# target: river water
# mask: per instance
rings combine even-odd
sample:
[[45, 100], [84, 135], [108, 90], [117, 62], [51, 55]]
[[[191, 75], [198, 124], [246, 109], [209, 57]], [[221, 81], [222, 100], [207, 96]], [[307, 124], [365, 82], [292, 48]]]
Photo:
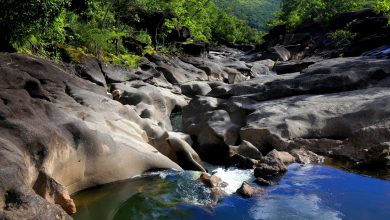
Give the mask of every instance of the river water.
[[225, 220], [296, 219], [314, 219], [319, 220], [346, 219], [357, 220], [361, 219], [380, 220], [390, 220], [390, 181], [345, 171], [325, 165], [309, 165], [303, 166], [293, 163], [286, 174], [279, 183], [273, 186], [266, 187], [266, 193], [249, 199], [242, 198], [233, 193], [243, 181], [253, 181], [253, 171], [247, 170], [227, 169], [217, 168], [212, 171], [230, 185], [225, 191], [228, 195], [219, 197], [212, 195], [209, 190], [196, 180], [201, 173], [187, 171], [183, 172], [167, 171], [158, 172], [120, 182], [110, 184], [85, 191], [73, 196], [79, 212], [73, 216], [76, 220], [94, 220], [129, 219], [133, 220], [154, 219], [194, 219], [198, 220], [217, 219]]

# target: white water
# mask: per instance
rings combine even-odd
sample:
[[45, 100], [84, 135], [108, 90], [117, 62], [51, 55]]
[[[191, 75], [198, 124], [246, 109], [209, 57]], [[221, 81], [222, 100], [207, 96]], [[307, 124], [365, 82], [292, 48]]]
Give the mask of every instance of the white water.
[[230, 168], [226, 169], [220, 168], [214, 169], [211, 173], [221, 178], [224, 182], [228, 183], [228, 186], [224, 189], [223, 190], [229, 195], [235, 193], [241, 186], [244, 181], [251, 182], [254, 180], [253, 175], [253, 170], [240, 170], [236, 168]]

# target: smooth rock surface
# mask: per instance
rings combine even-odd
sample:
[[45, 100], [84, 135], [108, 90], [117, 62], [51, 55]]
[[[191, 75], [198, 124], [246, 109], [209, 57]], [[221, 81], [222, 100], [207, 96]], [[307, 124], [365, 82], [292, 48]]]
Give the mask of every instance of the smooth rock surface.
[[56, 216], [63, 218], [69, 218], [67, 214], [60, 208], [41, 197], [34, 191], [33, 187], [37, 180], [39, 171], [43, 169], [51, 178], [64, 187], [71, 193], [90, 187], [132, 177], [150, 169], [161, 168], [173, 168], [181, 171], [181, 167], [156, 150], [149, 142], [147, 133], [143, 128], [145, 124], [150, 124], [139, 116], [133, 107], [120, 104], [109, 97], [103, 87], [82, 79], [65, 71], [62, 67], [47, 61], [23, 55], [1, 53], [0, 58], [0, 131], [1, 135], [0, 142], [0, 211], [3, 216], [15, 219], [31, 218], [52, 219]]

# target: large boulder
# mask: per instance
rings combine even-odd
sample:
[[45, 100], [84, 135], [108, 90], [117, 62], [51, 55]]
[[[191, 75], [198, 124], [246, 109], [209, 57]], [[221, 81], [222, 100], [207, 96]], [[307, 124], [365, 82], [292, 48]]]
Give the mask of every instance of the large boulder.
[[[237, 139], [249, 142], [263, 154], [273, 150], [293, 152], [295, 160], [301, 163], [305, 163], [322, 161], [321, 157], [317, 157], [311, 153], [329, 154], [343, 156], [353, 160], [365, 163], [377, 162], [381, 164], [388, 164], [388, 148], [389, 136], [388, 131], [390, 91], [390, 61], [381, 59], [353, 58], [338, 58], [318, 62], [312, 65], [298, 73], [264, 77], [247, 81], [232, 85], [221, 85], [213, 88], [207, 97], [192, 100], [188, 107], [197, 113], [185, 120], [189, 128], [192, 123], [199, 124], [207, 113], [222, 109], [227, 112], [231, 121], [241, 129]], [[269, 165], [260, 161], [258, 165], [263, 170], [273, 172]], [[297, 152], [292, 150], [301, 148], [309, 151]], [[200, 132], [195, 132], [191, 135], [199, 136]], [[221, 117], [220, 124], [224, 121]], [[370, 134], [374, 138], [369, 139]]]
[[[125, 106], [111, 99], [104, 88], [67, 72], [56, 64], [36, 58], [17, 54], [4, 54], [0, 55], [0, 130], [1, 134], [0, 143], [0, 211], [5, 218], [18, 219], [41, 219], [70, 218], [55, 203], [62, 205], [69, 213], [73, 212], [66, 190], [70, 194], [89, 187], [129, 178], [154, 168], [174, 168], [181, 171], [181, 167], [156, 150], [149, 142], [147, 134], [144, 128], [147, 121], [141, 118], [131, 106]], [[44, 170], [46, 178], [39, 178], [39, 172]], [[47, 187], [35, 186], [37, 182], [45, 183]], [[53, 192], [54, 197], [41, 197]]]
[[142, 81], [133, 81], [125, 84], [121, 83], [113, 84], [111, 89], [117, 90], [121, 92], [121, 96], [119, 97], [118, 101], [125, 105], [135, 106], [134, 107], [135, 110], [141, 118], [147, 119], [151, 119], [154, 123], [168, 131], [172, 131], [172, 127], [170, 121], [170, 117], [171, 113], [175, 108], [180, 109], [188, 104], [188, 102], [184, 96], [177, 94], [172, 93], [170, 89], [161, 88], [151, 85]]

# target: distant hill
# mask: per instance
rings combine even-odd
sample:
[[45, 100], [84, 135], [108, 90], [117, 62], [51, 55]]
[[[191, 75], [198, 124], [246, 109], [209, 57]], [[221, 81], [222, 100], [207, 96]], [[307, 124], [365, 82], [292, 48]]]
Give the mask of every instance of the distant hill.
[[281, 0], [215, 0], [216, 3], [222, 6], [227, 8], [231, 8], [237, 15], [244, 18], [249, 21], [249, 25], [254, 28], [262, 30], [267, 30], [266, 24], [271, 21], [275, 18], [275, 12], [280, 9], [280, 4]]

